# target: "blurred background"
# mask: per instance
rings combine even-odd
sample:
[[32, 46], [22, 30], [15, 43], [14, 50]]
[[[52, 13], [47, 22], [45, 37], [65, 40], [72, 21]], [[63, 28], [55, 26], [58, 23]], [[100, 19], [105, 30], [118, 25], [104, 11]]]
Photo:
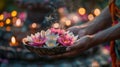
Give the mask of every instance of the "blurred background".
[[22, 39], [28, 35], [33, 34], [40, 31], [41, 30], [45, 30], [51, 27], [52, 27], [56, 28], [61, 27], [64, 29], [66, 29], [74, 25], [80, 25], [85, 23], [89, 21], [92, 21], [95, 17], [99, 16], [103, 8], [107, 6], [108, 4], [108, 0], [0, 0], [0, 67], [110, 67], [111, 65], [111, 59], [109, 53], [109, 42], [101, 44], [101, 45], [90, 49], [86, 51], [78, 57], [61, 59], [57, 60], [50, 59], [45, 57], [40, 57], [37, 55], [31, 52], [25, 48], [22, 42]]

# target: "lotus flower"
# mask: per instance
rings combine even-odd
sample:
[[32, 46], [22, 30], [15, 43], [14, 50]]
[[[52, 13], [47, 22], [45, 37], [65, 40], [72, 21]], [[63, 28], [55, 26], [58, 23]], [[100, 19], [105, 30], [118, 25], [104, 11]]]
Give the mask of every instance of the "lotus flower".
[[66, 32], [68, 33], [63, 35], [62, 35], [58, 38], [58, 42], [62, 44], [60, 45], [66, 46], [70, 46], [77, 40], [78, 36], [74, 36], [73, 33]]
[[44, 37], [40, 37], [42, 36], [36, 37], [36, 35], [33, 39], [32, 37], [33, 41], [32, 43], [29, 43], [34, 46], [40, 46], [44, 45], [45, 41], [46, 43], [46, 38]]
[[44, 31], [39, 32], [34, 35], [32, 33], [31, 36], [27, 36], [27, 37], [23, 39], [23, 43], [26, 44], [32, 45], [33, 46], [37, 46], [42, 47], [40, 46], [45, 47], [57, 47], [59, 45], [66, 46], [70, 46], [77, 40], [78, 36], [74, 36], [74, 34], [68, 31], [66, 33], [65, 30], [58, 29], [52, 28], [50, 30], [49, 28], [46, 32]]
[[56, 43], [58, 36], [59, 38], [58, 34], [51, 33], [50, 29], [49, 31], [48, 29], [46, 32], [46, 37], [47, 39], [45, 44], [47, 44], [43, 47], [54, 47], [58, 46], [58, 43]]
[[40, 46], [44, 45], [45, 41], [46, 43], [46, 38], [44, 34], [45, 34], [44, 31], [39, 32], [41, 33], [36, 33], [35, 35], [31, 34], [31, 36], [27, 36], [27, 38], [25, 38], [23, 42], [24, 44], [25, 42], [24, 41], [27, 40], [29, 45], [36, 46]]

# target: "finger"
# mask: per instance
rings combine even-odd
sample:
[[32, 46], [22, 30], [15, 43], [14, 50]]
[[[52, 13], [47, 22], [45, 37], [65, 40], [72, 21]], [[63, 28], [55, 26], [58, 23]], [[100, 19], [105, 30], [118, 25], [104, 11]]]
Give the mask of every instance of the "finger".
[[74, 27], [69, 27], [68, 30], [73, 30], [79, 27], [77, 26], [72, 26]]
[[78, 33], [80, 38], [81, 37], [86, 35], [86, 31], [83, 29], [84, 30], [80, 30]]
[[79, 40], [75, 42], [72, 46], [68, 46], [66, 49], [66, 51], [70, 51], [78, 49], [80, 47], [79, 43], [80, 45]]
[[67, 29], [67, 30], [74, 33], [76, 36], [78, 34], [79, 28], [76, 26], [74, 26]]
[[66, 49], [66, 51], [70, 51], [78, 49], [78, 50], [82, 50], [86, 48], [85, 43], [84, 45], [84, 41], [80, 41], [80, 38], [79, 40], [75, 42], [72, 46], [68, 46]]

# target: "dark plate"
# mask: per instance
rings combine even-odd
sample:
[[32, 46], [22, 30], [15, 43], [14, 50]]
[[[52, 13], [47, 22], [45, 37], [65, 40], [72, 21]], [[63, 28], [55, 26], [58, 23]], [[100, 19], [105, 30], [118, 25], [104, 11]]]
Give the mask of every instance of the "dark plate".
[[66, 51], [66, 47], [65, 46], [61, 46], [49, 48], [39, 47], [27, 45], [25, 45], [26, 48], [32, 52], [33, 52], [39, 55], [39, 56], [50, 55], [54, 55], [64, 53]]

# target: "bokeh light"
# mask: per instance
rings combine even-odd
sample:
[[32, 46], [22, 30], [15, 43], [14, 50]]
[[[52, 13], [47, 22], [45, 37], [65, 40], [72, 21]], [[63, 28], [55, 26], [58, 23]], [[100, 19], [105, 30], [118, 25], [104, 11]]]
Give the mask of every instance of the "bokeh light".
[[62, 17], [60, 20], [61, 23], [64, 23], [67, 19], [67, 17]]
[[53, 26], [55, 28], [59, 28], [60, 26], [60, 24], [58, 23], [54, 23]]
[[4, 26], [4, 22], [0, 22], [0, 27], [3, 27]]
[[94, 11], [94, 15], [97, 16], [99, 16], [101, 12], [100, 9], [96, 8]]
[[17, 40], [16, 40], [15, 36], [12, 36], [11, 39], [10, 46], [17, 46], [18, 44]]
[[6, 18], [6, 24], [10, 24], [11, 22], [12, 21], [8, 18], [7, 20]]
[[3, 20], [4, 19], [4, 15], [2, 13], [0, 16], [0, 20]]
[[17, 16], [17, 10], [16, 12], [15, 10], [11, 12], [11, 16], [13, 17]]
[[79, 21], [79, 17], [75, 15], [75, 16], [72, 17], [72, 19], [74, 22], [78, 22]]
[[37, 24], [36, 23], [32, 23], [31, 27], [33, 28], [37, 28]]
[[58, 9], [58, 12], [61, 13], [59, 14], [64, 13], [64, 7], [63, 9], [62, 7]]
[[70, 26], [71, 25], [71, 21], [70, 20], [66, 20], [65, 23], [66, 26]]
[[16, 43], [16, 40], [14, 36], [12, 36], [11, 41], [12, 43]]
[[23, 26], [22, 25], [22, 23], [20, 19], [17, 19], [15, 25], [17, 27]]
[[93, 61], [91, 65], [91, 67], [100, 67], [99, 63], [97, 61]]
[[84, 15], [86, 13], [86, 9], [84, 8], [79, 8], [78, 11], [80, 15]]
[[6, 29], [6, 31], [11, 31], [11, 27], [9, 26], [7, 26]]
[[88, 16], [88, 20], [91, 21], [95, 18], [94, 17], [93, 14], [89, 14]]

